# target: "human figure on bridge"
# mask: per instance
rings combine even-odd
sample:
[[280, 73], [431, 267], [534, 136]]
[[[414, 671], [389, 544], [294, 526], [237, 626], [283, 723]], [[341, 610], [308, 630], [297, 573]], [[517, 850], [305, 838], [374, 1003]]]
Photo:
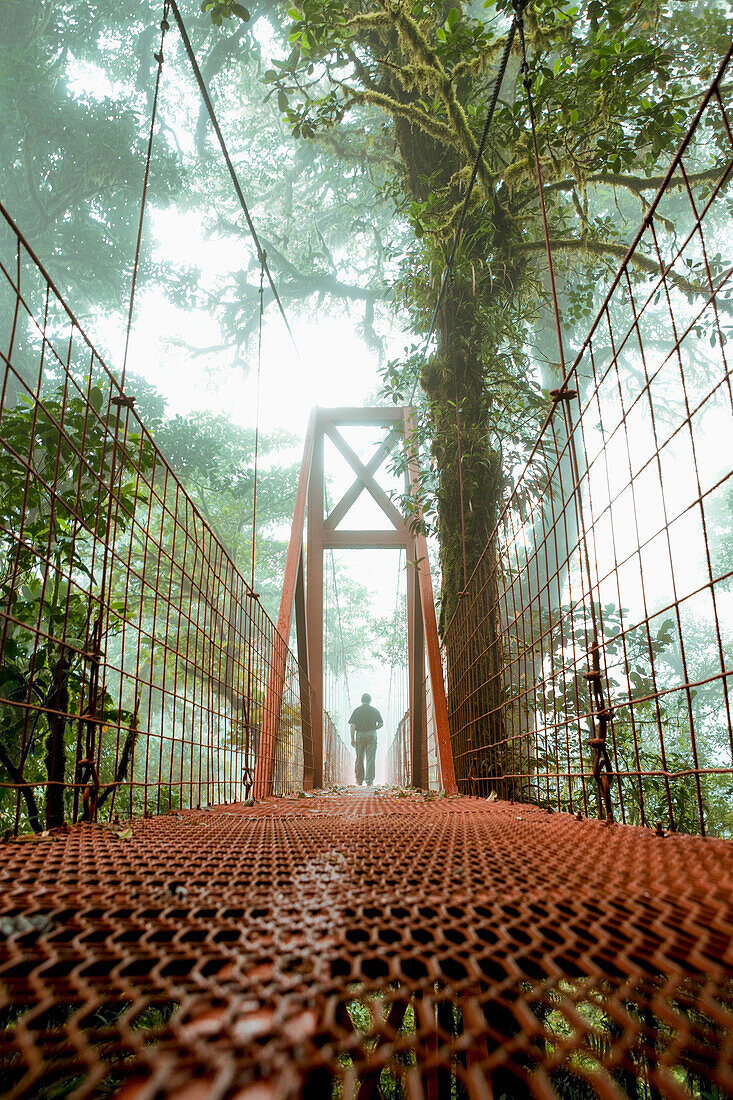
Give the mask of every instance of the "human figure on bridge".
[[366, 692], [361, 698], [361, 705], [354, 710], [349, 720], [352, 744], [356, 749], [355, 777], [357, 786], [361, 786], [365, 779], [368, 786], [373, 785], [375, 773], [375, 759], [377, 744], [377, 730], [383, 726], [383, 720], [378, 710], [371, 706], [371, 696]]

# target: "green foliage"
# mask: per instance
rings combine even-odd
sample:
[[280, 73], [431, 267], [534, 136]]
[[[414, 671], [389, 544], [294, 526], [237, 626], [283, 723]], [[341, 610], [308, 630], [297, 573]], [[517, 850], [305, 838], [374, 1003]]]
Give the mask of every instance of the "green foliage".
[[[634, 825], [672, 824], [677, 832], [700, 833], [702, 825], [710, 835], [733, 836], [733, 784], [726, 774], [702, 776], [699, 786], [687, 773], [693, 767], [716, 769], [726, 757], [728, 737], [719, 720], [719, 682], [714, 679], [718, 653], [705, 653], [705, 625], [687, 617], [683, 622], [684, 643], [695, 679], [703, 682], [697, 689], [681, 689], [681, 648], [676, 620], [668, 617], [630, 628], [628, 611], [610, 603], [595, 610], [598, 622], [603, 624], [605, 661], [604, 690], [615, 717], [608, 738], [613, 770], [628, 774], [613, 783], [612, 794], [617, 816]], [[578, 664], [578, 654], [587, 654], [590, 644], [588, 609], [582, 607], [544, 615], [535, 635], [551, 639], [551, 649], [540, 676], [531, 652], [513, 653], [513, 669], [526, 669], [526, 678], [517, 677], [511, 695], [535, 699], [535, 714], [515, 717], [546, 732], [526, 743], [535, 797], [544, 799], [546, 774], [589, 771], [590, 751], [582, 748], [590, 733], [588, 716], [594, 709], [585, 675], [586, 663]], [[566, 810], [584, 808], [583, 783], [576, 777], [561, 788], [561, 806]], [[596, 812], [594, 783], [585, 784], [591, 812]], [[567, 743], [561, 744], [556, 731], [567, 729]], [[693, 740], [697, 747], [697, 764], [693, 752]]]
[[[222, 653], [220, 640], [190, 626], [197, 613], [185, 610], [197, 597], [176, 559], [164, 552], [154, 563], [157, 585], [181, 612], [155, 617], [155, 590], [140, 582], [155, 547], [139, 537], [141, 517], [163, 546], [174, 546], [172, 509], [181, 503], [172, 486], [168, 494], [150, 443], [129, 422], [125, 431], [116, 427], [116, 406], [107, 412], [106, 393], [96, 385], [84, 392], [56, 387], [50, 379], [41, 406], [24, 397], [7, 406], [0, 422], [0, 498], [5, 534], [0, 536], [0, 602], [9, 617], [0, 674], [0, 773], [6, 781], [30, 784], [23, 788], [25, 820], [38, 831], [49, 816], [48, 799], [39, 794], [50, 777], [70, 783], [79, 736], [94, 756], [90, 729], [79, 717], [88, 709], [96, 645], [114, 661], [115, 638], [141, 628], [156, 644], [141, 643], [137, 656], [143, 679], [167, 684], [185, 673], [178, 660], [181, 629], [186, 630], [186, 660], [202, 671], [216, 667]], [[147, 412], [165, 452], [210, 524], [248, 576], [251, 533], [253, 434], [211, 415], [166, 418], [159, 396], [139, 379], [130, 378], [143, 414]], [[278, 530], [290, 519], [295, 488], [295, 467], [273, 466], [262, 471], [259, 493], [258, 577], [264, 579], [263, 598], [276, 608], [284, 547]], [[103, 790], [116, 779], [115, 768], [127, 767], [138, 721], [107, 689], [99, 689], [94, 726], [101, 741], [100, 782]], [[147, 807], [145, 791], [122, 788], [115, 796], [116, 813], [140, 813]], [[13, 827], [16, 795], [4, 788], [0, 794], [0, 827]], [[261, 437], [261, 458], [265, 461], [293, 442], [284, 434]], [[51, 824], [58, 824], [79, 804], [70, 791], [51, 811]], [[157, 810], [179, 806], [182, 792], [173, 784], [158, 793]], [[105, 565], [105, 546], [132, 565], [130, 573]], [[260, 721], [262, 699], [250, 699], [249, 718], [255, 729]], [[226, 659], [243, 663], [245, 656], [226, 649]], [[114, 507], [110, 510], [109, 487], [114, 472]], [[201, 621], [211, 624], [211, 609], [203, 610]], [[161, 769], [174, 764], [163, 755]], [[233, 727], [233, 744], [243, 734]], [[216, 682], [219, 693], [232, 686]], [[100, 602], [109, 609], [109, 616], [100, 613]]]
[[250, 11], [235, 0], [203, 0], [201, 7], [202, 12], [211, 14], [212, 23], [216, 26], [220, 26], [223, 20], [235, 17], [243, 21], [249, 21], [250, 17]]
[[[146, 502], [129, 455], [135, 453], [135, 465], [144, 474], [152, 468], [152, 452], [134, 431], [127, 434], [126, 448], [113, 446], [116, 412], [104, 409], [105, 392], [94, 385], [87, 396], [67, 394], [60, 387], [44, 396], [42, 407], [23, 396], [4, 410], [0, 427], [5, 445], [0, 452], [0, 510], [6, 519], [0, 539], [0, 603], [8, 616], [0, 681], [0, 764], [11, 782], [46, 782], [56, 767], [63, 781], [66, 752], [77, 740], [73, 717], [80, 715], [89, 692], [93, 627], [100, 597], [107, 597], [111, 611], [109, 636], [120, 630], [126, 611], [124, 597], [102, 590], [104, 567], [95, 546], [110, 539], [109, 487], [113, 472], [120, 505], [114, 522], [119, 536], [129, 528], [137, 504]], [[115, 711], [110, 694], [102, 693], [98, 715], [101, 720], [131, 721], [132, 716]], [[31, 787], [23, 791], [29, 822], [34, 829], [40, 829], [40, 811]], [[12, 823], [14, 796], [5, 788], [0, 794], [0, 823], [7, 827]], [[54, 810], [53, 825], [61, 822], [63, 804]]]

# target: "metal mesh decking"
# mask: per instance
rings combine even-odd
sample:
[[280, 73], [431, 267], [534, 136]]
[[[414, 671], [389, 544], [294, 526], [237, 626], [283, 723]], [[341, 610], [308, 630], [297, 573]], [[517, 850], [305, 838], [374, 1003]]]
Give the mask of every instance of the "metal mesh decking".
[[733, 923], [733, 851], [725, 841], [668, 836], [508, 803], [416, 797], [319, 796], [172, 814], [119, 828], [83, 825], [45, 839], [7, 842], [0, 851], [0, 972], [2, 1028], [0, 1074], [10, 1097], [97, 1096], [201, 1098], [394, 1097], [426, 1098], [575, 1097], [721, 1097], [732, 1093]]

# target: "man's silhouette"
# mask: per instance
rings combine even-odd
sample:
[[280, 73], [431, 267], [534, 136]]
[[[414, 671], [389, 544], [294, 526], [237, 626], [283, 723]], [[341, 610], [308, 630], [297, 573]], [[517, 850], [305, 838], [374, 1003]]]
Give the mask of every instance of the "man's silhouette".
[[361, 705], [354, 710], [349, 720], [352, 744], [356, 749], [355, 777], [357, 785], [361, 786], [366, 777], [366, 785], [372, 786], [374, 780], [375, 770], [375, 757], [377, 745], [377, 730], [383, 726], [383, 720], [378, 710], [371, 706], [371, 696], [366, 693], [361, 697]]

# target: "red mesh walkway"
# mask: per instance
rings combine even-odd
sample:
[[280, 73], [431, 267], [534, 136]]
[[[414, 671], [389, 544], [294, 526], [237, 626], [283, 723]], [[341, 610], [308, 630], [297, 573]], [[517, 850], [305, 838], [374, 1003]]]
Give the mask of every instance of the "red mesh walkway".
[[326, 795], [174, 814], [121, 826], [83, 825], [46, 838], [7, 842], [0, 847], [0, 1076], [8, 1096], [98, 1096], [202, 1098], [391, 1097], [431, 1098], [724, 1096], [733, 1093], [731, 1034], [733, 999], [733, 852], [729, 843], [604, 824], [508, 803], [415, 796]]

